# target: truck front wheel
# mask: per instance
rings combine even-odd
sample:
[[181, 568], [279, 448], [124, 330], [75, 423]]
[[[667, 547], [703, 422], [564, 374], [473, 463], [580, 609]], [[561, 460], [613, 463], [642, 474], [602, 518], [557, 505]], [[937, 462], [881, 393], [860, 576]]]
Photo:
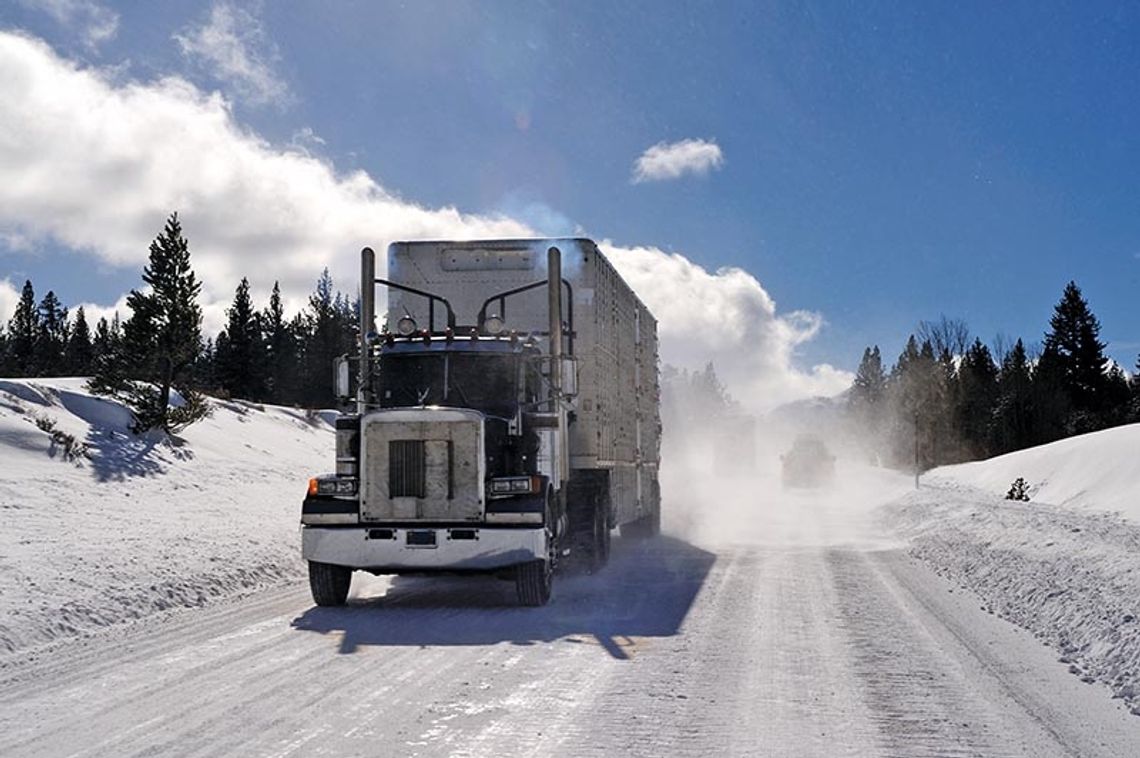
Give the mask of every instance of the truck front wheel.
[[551, 562], [547, 560], [537, 560], [516, 566], [515, 572], [516, 592], [521, 605], [535, 607], [546, 605], [551, 598], [552, 576]]
[[310, 561], [309, 566], [309, 580], [312, 597], [317, 606], [340, 606], [345, 604], [351, 583], [352, 570], [346, 567]]

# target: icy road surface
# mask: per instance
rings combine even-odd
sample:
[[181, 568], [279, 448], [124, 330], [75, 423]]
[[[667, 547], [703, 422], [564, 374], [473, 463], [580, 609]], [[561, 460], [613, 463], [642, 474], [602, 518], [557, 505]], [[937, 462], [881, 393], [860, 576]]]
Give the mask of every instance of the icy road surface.
[[896, 546], [853, 528], [840, 489], [832, 498], [798, 495], [736, 506], [741, 527], [714, 540], [672, 536], [641, 543], [615, 540], [612, 562], [600, 575], [562, 578], [549, 608], [516, 608], [511, 586], [489, 579], [368, 578], [358, 574], [349, 608], [313, 608], [304, 586], [269, 592], [243, 602], [181, 612], [88, 638], [42, 647], [0, 666], [0, 756], [244, 755], [601, 756], [1140, 756], [1140, 720], [1124, 711], [1104, 687], [1084, 684], [1030, 635], [980, 609], [977, 598], [937, 577]]

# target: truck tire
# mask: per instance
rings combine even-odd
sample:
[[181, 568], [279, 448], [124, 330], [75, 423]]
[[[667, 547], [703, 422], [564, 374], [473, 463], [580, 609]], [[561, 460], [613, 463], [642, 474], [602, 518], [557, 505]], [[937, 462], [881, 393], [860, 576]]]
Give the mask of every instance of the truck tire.
[[309, 566], [309, 578], [312, 597], [317, 606], [341, 606], [345, 604], [351, 582], [352, 570], [346, 567], [310, 561]]
[[571, 478], [568, 507], [570, 522], [570, 565], [576, 571], [594, 574], [606, 566], [609, 557], [611, 536], [609, 520], [609, 484], [607, 476], [583, 472]]
[[515, 575], [516, 591], [519, 603], [524, 606], [537, 607], [546, 605], [550, 601], [552, 585], [552, 568], [549, 560], [536, 560], [515, 566]]
[[611, 544], [611, 530], [609, 522], [607, 509], [600, 507], [595, 509], [594, 547], [592, 552], [593, 560], [589, 570], [593, 573], [599, 571], [607, 565], [609, 560]]

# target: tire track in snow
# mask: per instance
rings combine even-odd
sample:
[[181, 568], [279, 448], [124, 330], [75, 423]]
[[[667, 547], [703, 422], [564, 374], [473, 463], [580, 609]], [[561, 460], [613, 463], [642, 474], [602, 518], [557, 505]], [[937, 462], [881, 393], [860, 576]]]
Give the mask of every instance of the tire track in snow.
[[1004, 696], [994, 697], [991, 689], [978, 681], [983, 668], [967, 649], [963, 657], [936, 638], [927, 624], [941, 629], [941, 621], [926, 617], [921, 605], [901, 591], [868, 553], [829, 551], [827, 558], [838, 592], [844, 628], [851, 647], [850, 662], [863, 687], [872, 722], [877, 726], [885, 754], [894, 758], [959, 757], [1054, 756], [1076, 755], [1029, 713]]

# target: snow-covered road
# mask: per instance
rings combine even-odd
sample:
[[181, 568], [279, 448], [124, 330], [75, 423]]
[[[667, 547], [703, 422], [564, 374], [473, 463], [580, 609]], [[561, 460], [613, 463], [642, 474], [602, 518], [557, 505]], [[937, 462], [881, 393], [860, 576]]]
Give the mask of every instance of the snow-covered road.
[[303, 586], [271, 591], [240, 602], [175, 613], [130, 628], [41, 648], [0, 668], [0, 755], [444, 755], [1115, 756], [1140, 755], [1140, 723], [1098, 686], [1084, 684], [1029, 634], [981, 610], [976, 598], [939, 578], [902, 551], [873, 543], [839, 545], [806, 538], [751, 541], [704, 548], [670, 536], [639, 544], [616, 540], [612, 563], [601, 575], [563, 578], [552, 605], [539, 609], [514, 608], [511, 586], [488, 579], [358, 579], [350, 608], [314, 609]]

